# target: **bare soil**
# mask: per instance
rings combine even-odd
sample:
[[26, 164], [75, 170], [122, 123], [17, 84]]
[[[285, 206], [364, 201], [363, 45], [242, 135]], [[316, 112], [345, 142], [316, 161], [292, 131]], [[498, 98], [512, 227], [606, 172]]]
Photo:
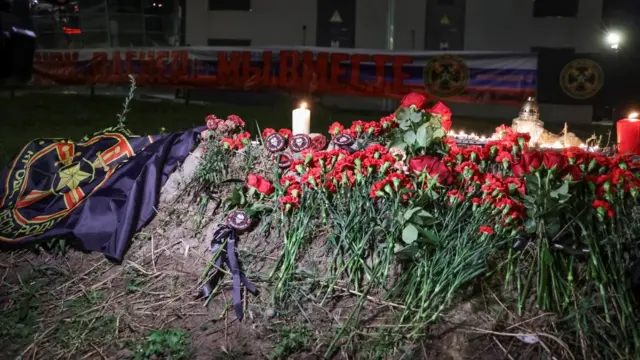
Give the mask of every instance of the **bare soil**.
[[[27, 280], [37, 284], [34, 294], [38, 300], [33, 323], [18, 317], [0, 319], [20, 323], [29, 329], [22, 338], [0, 338], [0, 358], [59, 359], [123, 359], [135, 357], [135, 344], [142, 342], [151, 330], [172, 328], [182, 329], [191, 337], [186, 359], [260, 359], [277, 356], [279, 350], [289, 348], [286, 359], [320, 359], [337, 332], [346, 321], [359, 296], [357, 291], [339, 287], [325, 299], [321, 281], [299, 283], [285, 304], [273, 305], [269, 273], [282, 252], [282, 234], [275, 228], [266, 237], [259, 227], [240, 238], [239, 255], [245, 272], [260, 290], [257, 296], [244, 293], [245, 319], [238, 322], [231, 306], [231, 280], [229, 275], [223, 276], [223, 285], [206, 307], [203, 299], [196, 299], [202, 273], [211, 257], [210, 235], [223, 220], [223, 213], [214, 200], [210, 201], [202, 219], [198, 221], [199, 194], [187, 187], [199, 155], [196, 151], [183, 170], [166, 184], [156, 218], [134, 238], [122, 264], [112, 264], [100, 255], [71, 251], [64, 256], [24, 251], [0, 254], [0, 311], [16, 307], [15, 294], [25, 289]], [[383, 302], [376, 293], [367, 297], [357, 327], [340, 340], [339, 350], [331, 356], [336, 359], [373, 358], [379, 347], [386, 348], [386, 358], [422, 359], [520, 359], [540, 356], [540, 344], [525, 344], [513, 335], [526, 329], [541, 331], [535, 321], [519, 320], [498, 304], [491, 294], [481, 292], [462, 300], [446, 313], [439, 324], [431, 327], [420, 343], [402, 347], [384, 341], [375, 333], [387, 329], [393, 333], [395, 316], [403, 305]], [[331, 254], [326, 249], [322, 229], [318, 229], [318, 236], [300, 255], [299, 270], [311, 274], [310, 278], [321, 276]], [[64, 304], [97, 292], [101, 299], [84, 311], [97, 314], [71, 330], [56, 324], [70, 323], [81, 314], [71, 312]], [[242, 154], [231, 160], [230, 177], [241, 177]], [[233, 186], [219, 188], [218, 199], [224, 199]], [[96, 321], [109, 317], [114, 322], [96, 329]], [[258, 162], [255, 166], [258, 172], [267, 169]], [[505, 322], [519, 325], [509, 329], [504, 326]]]

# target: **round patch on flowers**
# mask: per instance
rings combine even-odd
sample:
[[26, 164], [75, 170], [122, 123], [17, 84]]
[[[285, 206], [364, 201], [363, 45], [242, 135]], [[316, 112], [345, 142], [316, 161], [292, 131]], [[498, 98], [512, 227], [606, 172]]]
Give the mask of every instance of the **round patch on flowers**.
[[293, 161], [293, 160], [292, 156], [282, 153], [284, 154], [278, 154], [273, 156], [273, 160], [277, 162], [280, 169], [285, 169], [290, 167]]
[[286, 147], [287, 141], [285, 137], [278, 133], [274, 133], [267, 137], [265, 144], [266, 148], [271, 152], [278, 152], [284, 150]]
[[228, 225], [233, 228], [237, 230], [245, 230], [249, 228], [251, 224], [251, 220], [249, 216], [245, 212], [241, 210], [235, 210], [228, 215], [226, 220]]
[[296, 152], [300, 152], [306, 149], [310, 146], [311, 142], [311, 140], [309, 136], [305, 134], [298, 134], [294, 136], [293, 136], [289, 144], [289, 148], [293, 151]]
[[355, 138], [350, 135], [346, 134], [341, 134], [334, 137], [333, 142], [337, 145], [341, 147], [346, 147], [350, 146], [355, 142]]
[[311, 138], [311, 146], [313, 150], [318, 151], [322, 151], [325, 147], [327, 143], [327, 138], [323, 135], [318, 135]]

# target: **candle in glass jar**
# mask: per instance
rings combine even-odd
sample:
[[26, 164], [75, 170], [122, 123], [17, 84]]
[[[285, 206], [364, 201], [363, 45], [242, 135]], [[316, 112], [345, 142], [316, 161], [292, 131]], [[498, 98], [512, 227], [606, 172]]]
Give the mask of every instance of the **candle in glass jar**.
[[517, 118], [513, 120], [512, 127], [515, 132], [522, 133], [528, 133], [530, 136], [530, 144], [533, 145], [537, 142], [544, 131], [544, 127], [542, 122], [538, 120], [525, 120]]
[[310, 134], [310, 111], [307, 107], [307, 105], [304, 101], [303, 103], [301, 103], [299, 108], [293, 110], [292, 115], [292, 132], [294, 135], [299, 134]]
[[617, 129], [618, 151], [621, 154], [640, 154], [640, 120], [637, 119], [638, 115], [637, 113], [632, 113], [627, 118], [619, 120], [616, 124]]

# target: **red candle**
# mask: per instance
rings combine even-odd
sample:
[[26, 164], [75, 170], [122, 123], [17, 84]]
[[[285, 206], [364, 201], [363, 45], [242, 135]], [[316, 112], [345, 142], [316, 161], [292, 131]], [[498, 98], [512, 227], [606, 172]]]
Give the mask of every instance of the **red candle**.
[[618, 151], [621, 154], [640, 154], [640, 120], [637, 119], [638, 113], [632, 113], [627, 118], [619, 120], [616, 125], [617, 127]]

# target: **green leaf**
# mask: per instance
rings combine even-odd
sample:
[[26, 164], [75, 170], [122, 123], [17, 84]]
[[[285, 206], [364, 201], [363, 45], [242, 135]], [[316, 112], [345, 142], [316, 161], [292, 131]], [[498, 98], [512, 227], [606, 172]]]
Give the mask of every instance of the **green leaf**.
[[410, 224], [408, 224], [403, 230], [402, 234], [402, 238], [405, 243], [407, 244], [411, 244], [415, 242], [418, 238], [418, 230], [414, 225]]
[[397, 257], [403, 260], [410, 260], [414, 258], [418, 252], [418, 248], [415, 244], [411, 244], [411, 245], [404, 247], [405, 248], [396, 249], [395, 253]]
[[554, 198], [559, 198], [561, 194], [562, 195], [568, 195], [569, 190], [569, 186], [567, 182], [564, 182], [559, 188], [553, 191], [552, 190], [550, 195]]
[[415, 112], [413, 112], [410, 116], [410, 120], [414, 123], [418, 123], [422, 121], [423, 119], [423, 113], [419, 111]]
[[409, 121], [405, 121], [401, 122], [398, 122], [399, 126], [402, 130], [407, 130], [412, 128], [412, 123]]
[[[527, 186], [527, 190], [532, 190], [531, 192], [537, 192], [540, 186], [537, 176], [530, 174], [525, 177], [526, 182]], [[527, 192], [530, 193], [529, 191]]]
[[432, 214], [424, 210], [422, 210], [416, 215], [422, 218], [435, 218]]
[[409, 120], [412, 112], [409, 108], [403, 107], [399, 107], [395, 114], [395, 117], [398, 122]]
[[404, 136], [404, 141], [408, 144], [413, 144], [416, 140], [416, 136], [415, 132], [411, 131], [407, 131]]
[[408, 210], [404, 212], [404, 219], [406, 220], [410, 220], [417, 211], [423, 210], [419, 207], [413, 207], [415, 208], [408, 209]]
[[252, 205], [251, 208], [252, 209], [259, 212], [270, 211], [272, 210], [272, 207], [268, 206], [264, 204], [258, 203], [256, 203]]
[[536, 212], [534, 208], [528, 207], [526, 209], [526, 213], [527, 217], [532, 218], [532, 219], [536, 216]]
[[420, 126], [417, 132], [417, 139], [419, 146], [424, 147], [426, 147], [428, 143], [427, 132], [428, 129], [426, 124], [422, 124], [424, 125]]
[[426, 229], [420, 229], [419, 232], [421, 236], [422, 234], [421, 242], [427, 243], [433, 245], [438, 245], [440, 241], [438, 237], [433, 231]]
[[560, 195], [559, 198], [559, 203], [562, 204], [566, 203], [571, 197], [571, 194], [566, 194], [568, 195]]
[[390, 148], [401, 150], [404, 150], [407, 146], [407, 144], [402, 140], [397, 140], [390, 145]]
[[440, 128], [436, 130], [435, 130], [433, 134], [433, 137], [437, 139], [441, 138], [445, 136], [445, 132], [444, 129]]
[[536, 232], [537, 228], [537, 224], [534, 218], [528, 218], [525, 222], [524, 224], [526, 232], [532, 234]]
[[542, 250], [542, 262], [547, 265], [551, 265], [553, 262], [553, 257], [550, 251], [546, 248], [545, 248], [543, 249]]

